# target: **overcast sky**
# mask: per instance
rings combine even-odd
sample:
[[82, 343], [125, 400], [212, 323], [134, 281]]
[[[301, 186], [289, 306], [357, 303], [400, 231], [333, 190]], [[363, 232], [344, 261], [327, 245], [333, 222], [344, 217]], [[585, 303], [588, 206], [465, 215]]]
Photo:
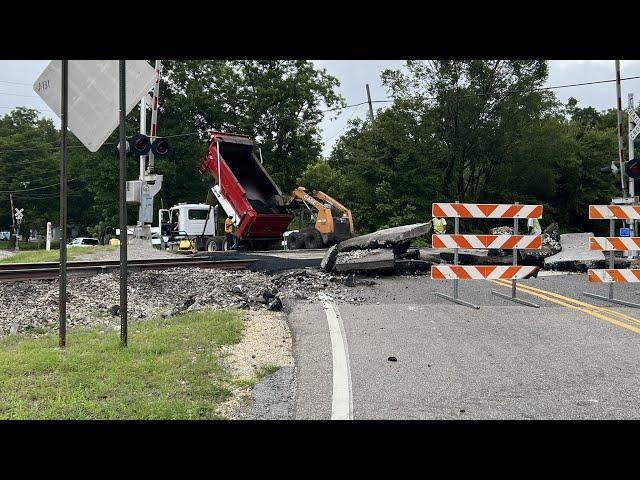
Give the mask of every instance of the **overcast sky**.
[[[324, 68], [340, 80], [340, 91], [349, 105], [366, 101], [366, 83], [370, 85], [372, 100], [384, 100], [388, 98], [388, 93], [381, 83], [380, 74], [386, 68], [402, 68], [405, 62], [401, 60], [313, 60], [317, 66]], [[15, 107], [22, 105], [42, 110], [43, 115], [55, 118], [59, 127], [58, 119], [35, 94], [31, 85], [50, 61], [0, 61], [0, 116]], [[547, 86], [578, 83], [616, 78], [614, 60], [551, 60]], [[599, 110], [614, 108], [616, 104], [616, 95], [615, 82], [597, 85], [566, 88], [554, 90], [561, 100], [565, 101], [571, 96], [577, 98], [581, 106], [592, 106]], [[336, 119], [326, 117], [322, 124], [324, 148], [323, 154], [328, 155], [334, 143], [345, 130], [348, 120], [357, 116], [363, 118], [368, 113], [368, 107], [365, 105], [344, 110]], [[623, 107], [627, 105], [627, 93], [636, 93], [636, 106], [640, 101], [640, 79], [622, 82]], [[621, 61], [621, 77], [640, 76], [640, 60]], [[162, 120], [160, 116], [158, 130], [162, 133]], [[383, 104], [374, 105], [374, 109], [381, 108]]]

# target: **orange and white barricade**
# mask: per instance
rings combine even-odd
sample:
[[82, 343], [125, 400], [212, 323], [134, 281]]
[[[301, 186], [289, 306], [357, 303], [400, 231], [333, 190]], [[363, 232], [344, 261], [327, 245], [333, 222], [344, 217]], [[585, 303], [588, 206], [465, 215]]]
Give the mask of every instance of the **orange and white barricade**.
[[615, 251], [640, 250], [640, 237], [615, 237], [615, 220], [640, 220], [640, 206], [634, 205], [589, 205], [589, 219], [610, 220], [610, 237], [590, 237], [590, 250], [609, 251], [609, 269], [588, 269], [588, 281], [591, 282], [608, 284], [608, 296], [599, 295], [588, 292], [583, 292], [586, 296], [622, 305], [640, 308], [640, 304], [630, 302], [614, 298], [614, 284], [619, 283], [640, 283], [640, 269], [615, 269]]
[[[454, 249], [454, 265], [434, 265], [431, 269], [431, 279], [436, 280], [454, 280], [453, 297], [436, 291], [435, 294], [456, 303], [478, 309], [478, 306], [460, 299], [458, 295], [458, 281], [480, 279], [489, 280], [512, 279], [512, 289], [511, 296], [492, 290], [492, 294], [529, 306], [536, 307], [540, 306], [516, 297], [516, 280], [529, 278], [536, 275], [540, 268], [535, 266], [518, 266], [518, 249], [540, 249], [542, 245], [542, 235], [518, 235], [518, 219], [542, 218], [542, 205], [500, 204], [465, 204], [457, 203], [432, 203], [432, 217], [442, 218], [443, 217], [454, 218], [454, 235], [432, 235], [432, 245], [433, 249]], [[513, 219], [514, 235], [459, 235], [459, 218], [496, 218]], [[458, 248], [471, 249], [512, 249], [513, 257], [511, 266], [485, 265], [459, 265]]]

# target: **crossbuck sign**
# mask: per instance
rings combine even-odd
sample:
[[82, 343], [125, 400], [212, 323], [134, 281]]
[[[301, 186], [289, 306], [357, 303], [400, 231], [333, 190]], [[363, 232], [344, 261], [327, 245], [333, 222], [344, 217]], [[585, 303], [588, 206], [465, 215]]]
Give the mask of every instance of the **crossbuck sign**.
[[15, 208], [15, 217], [18, 223], [22, 223], [21, 222], [23, 218], [24, 214], [23, 215], [24, 208], [21, 209]]

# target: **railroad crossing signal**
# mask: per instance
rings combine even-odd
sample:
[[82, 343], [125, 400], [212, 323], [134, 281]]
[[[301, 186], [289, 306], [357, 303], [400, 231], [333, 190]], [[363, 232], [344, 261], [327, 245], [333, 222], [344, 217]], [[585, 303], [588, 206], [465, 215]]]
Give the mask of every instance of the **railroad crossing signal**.
[[638, 128], [640, 125], [640, 116], [638, 116], [636, 112], [631, 108], [628, 111], [629, 118], [631, 122], [635, 124], [635, 127], [631, 132], [632, 137], [635, 139], [640, 131]]
[[20, 224], [23, 218], [24, 214], [23, 215], [24, 209], [24, 208], [21, 209], [15, 208], [15, 213], [14, 215], [18, 223], [19, 224]]

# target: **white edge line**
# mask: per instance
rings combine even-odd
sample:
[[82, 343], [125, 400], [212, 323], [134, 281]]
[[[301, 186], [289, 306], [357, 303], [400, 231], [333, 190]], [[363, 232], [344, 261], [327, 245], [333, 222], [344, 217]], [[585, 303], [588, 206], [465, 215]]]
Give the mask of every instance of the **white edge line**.
[[349, 357], [347, 343], [342, 320], [337, 307], [332, 302], [323, 302], [323, 308], [327, 318], [332, 348], [333, 369], [332, 370], [333, 383], [332, 398], [332, 420], [353, 420], [353, 415], [352, 385], [351, 380]]

